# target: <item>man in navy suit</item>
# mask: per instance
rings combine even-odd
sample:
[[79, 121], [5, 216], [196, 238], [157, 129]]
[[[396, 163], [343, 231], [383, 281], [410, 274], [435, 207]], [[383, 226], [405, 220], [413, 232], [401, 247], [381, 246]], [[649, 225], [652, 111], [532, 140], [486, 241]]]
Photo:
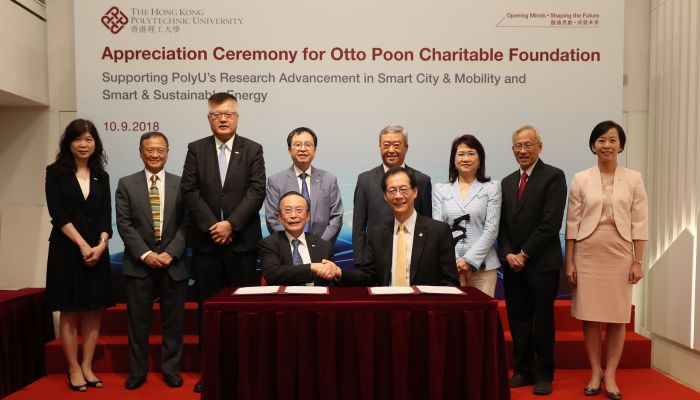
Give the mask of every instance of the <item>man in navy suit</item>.
[[269, 237], [262, 239], [259, 243], [258, 249], [261, 259], [261, 267], [263, 275], [269, 284], [276, 285], [305, 285], [326, 286], [334, 280], [340, 273], [339, 268], [331, 261], [333, 254], [332, 244], [312, 233], [305, 233], [304, 228], [309, 218], [310, 205], [300, 192], [291, 191], [282, 195], [280, 199], [277, 212], [280, 224], [285, 228], [280, 232], [273, 232]]
[[[201, 342], [201, 328], [202, 302], [224, 287], [259, 285], [260, 276], [256, 269], [257, 256], [255, 247], [262, 236], [258, 213], [265, 197], [265, 170], [262, 145], [236, 134], [239, 115], [237, 99], [228, 93], [216, 93], [209, 98], [207, 118], [213, 135], [200, 139], [189, 144], [182, 175], [181, 187], [185, 203], [191, 222], [188, 234], [189, 245], [193, 248], [192, 265], [194, 278], [197, 286], [200, 321], [200, 346]], [[195, 392], [201, 391], [201, 381], [195, 385]]]
[[414, 174], [405, 167], [392, 167], [384, 175], [380, 186], [384, 194], [384, 199], [392, 211], [393, 218], [374, 226], [369, 231], [365, 258], [356, 271], [342, 271], [342, 284], [390, 286], [429, 285], [441, 285], [458, 286], [458, 278], [455, 266], [456, 262], [451, 229], [446, 223], [418, 214], [414, 206], [416, 198], [420, 195]]
[[122, 272], [126, 277], [126, 291], [129, 349], [129, 376], [125, 383], [125, 388], [131, 390], [138, 388], [145, 382], [148, 370], [149, 350], [148, 338], [154, 299], [159, 298], [161, 322], [163, 331], [161, 358], [164, 381], [169, 387], [180, 387], [184, 383], [179, 373], [181, 356], [183, 351], [183, 332], [184, 306], [189, 275], [185, 259], [185, 238], [186, 222], [180, 190], [180, 177], [166, 172], [164, 167], [168, 157], [169, 146], [166, 136], [159, 132], [150, 132], [141, 136], [139, 150], [146, 169], [120, 179], [115, 196], [117, 227], [125, 246]]
[[513, 152], [520, 168], [502, 180], [502, 200], [499, 239], [500, 256], [503, 262], [505, 295], [508, 319], [513, 339], [514, 363], [514, 374], [510, 381], [511, 388], [534, 384], [533, 393], [537, 395], [547, 395], [551, 394], [554, 371], [554, 303], [558, 288], [560, 270], [564, 264], [559, 236], [566, 200], [566, 180], [562, 170], [546, 164], [539, 157], [542, 147], [542, 141], [535, 127], [526, 125], [513, 133]]
[[318, 145], [317, 135], [309, 128], [301, 127], [293, 130], [287, 137], [288, 150], [293, 162], [292, 166], [273, 175], [268, 178], [265, 202], [265, 214], [269, 233], [284, 231], [284, 227], [277, 215], [277, 207], [282, 194], [292, 191], [300, 192], [310, 203], [310, 217], [305, 226], [305, 232], [314, 234], [324, 240], [332, 243], [336, 241], [342, 225], [343, 209], [342, 201], [337, 180], [335, 175], [311, 165]]
[[408, 134], [402, 126], [387, 126], [379, 133], [379, 148], [383, 164], [363, 173], [358, 176], [354, 194], [352, 240], [355, 265], [358, 265], [364, 261], [368, 232], [374, 226], [392, 219], [392, 211], [385, 201], [381, 186], [385, 172], [390, 168], [400, 166], [404, 167], [415, 176], [418, 194], [414, 204], [416, 211], [423, 216], [432, 217], [432, 191], [430, 177], [410, 167], [406, 166], [404, 162], [408, 149]]

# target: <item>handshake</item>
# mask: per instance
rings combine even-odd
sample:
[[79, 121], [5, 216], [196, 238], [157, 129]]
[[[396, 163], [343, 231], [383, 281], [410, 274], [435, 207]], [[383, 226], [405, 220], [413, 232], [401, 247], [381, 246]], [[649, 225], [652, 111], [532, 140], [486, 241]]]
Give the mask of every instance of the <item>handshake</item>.
[[322, 279], [330, 281], [340, 279], [342, 274], [342, 270], [336, 264], [329, 260], [324, 259], [319, 263], [311, 263], [311, 271], [317, 276]]

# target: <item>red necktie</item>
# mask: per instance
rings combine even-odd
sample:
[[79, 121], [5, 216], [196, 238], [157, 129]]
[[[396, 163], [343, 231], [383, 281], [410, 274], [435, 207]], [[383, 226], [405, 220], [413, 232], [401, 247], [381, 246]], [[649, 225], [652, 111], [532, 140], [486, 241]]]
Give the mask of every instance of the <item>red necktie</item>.
[[523, 172], [521, 176], [520, 183], [518, 191], [518, 201], [520, 201], [526, 185], [526, 183], [528, 176], [526, 172]]

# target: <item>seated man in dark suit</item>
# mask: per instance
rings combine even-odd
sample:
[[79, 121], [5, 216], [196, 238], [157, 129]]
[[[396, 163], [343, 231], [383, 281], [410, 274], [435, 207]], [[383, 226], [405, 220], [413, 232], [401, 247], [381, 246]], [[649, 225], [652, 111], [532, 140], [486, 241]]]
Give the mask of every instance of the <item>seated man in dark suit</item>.
[[391, 209], [394, 219], [377, 225], [369, 230], [367, 247], [364, 259], [358, 268], [364, 277], [364, 281], [357, 282], [354, 274], [342, 273], [344, 284], [363, 284], [385, 286], [431, 285], [458, 286], [458, 278], [455, 266], [455, 257], [451, 229], [447, 224], [419, 214], [414, 207], [414, 201], [419, 195], [415, 175], [405, 167], [392, 167], [385, 173], [380, 186], [384, 193], [384, 199]]
[[267, 282], [272, 285], [305, 285], [328, 286], [340, 273], [340, 269], [331, 261], [333, 254], [333, 245], [312, 233], [305, 233], [304, 228], [310, 216], [310, 203], [298, 192], [292, 191], [284, 194], [280, 198], [277, 212], [280, 224], [284, 227], [284, 231], [274, 232], [269, 236], [261, 240], [258, 245], [258, 252], [261, 258], [261, 267], [262, 273]]

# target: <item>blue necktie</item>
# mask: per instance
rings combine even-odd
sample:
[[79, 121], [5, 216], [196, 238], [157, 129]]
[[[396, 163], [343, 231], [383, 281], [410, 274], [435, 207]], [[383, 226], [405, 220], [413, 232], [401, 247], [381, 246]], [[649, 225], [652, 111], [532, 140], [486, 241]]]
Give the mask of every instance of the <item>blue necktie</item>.
[[219, 163], [220, 177], [222, 188], [224, 184], [226, 176], [228, 164], [226, 156], [226, 150], [227, 148], [225, 143], [222, 143], [219, 148], [220, 149], [218, 163]]
[[304, 264], [298, 249], [299, 244], [301, 243], [299, 239], [294, 239], [292, 240], [293, 248], [293, 253], [292, 255], [293, 265], [302, 265]]
[[[311, 202], [309, 194], [308, 187], [306, 181], [306, 177], [310, 176], [307, 173], [303, 172], [302, 173], [298, 175], [301, 180], [302, 184], [301, 192], [302, 196], [306, 199], [310, 207]], [[309, 216], [309, 219], [305, 225], [304, 231], [308, 233], [309, 231], [310, 233], [311, 220], [311, 216]]]

